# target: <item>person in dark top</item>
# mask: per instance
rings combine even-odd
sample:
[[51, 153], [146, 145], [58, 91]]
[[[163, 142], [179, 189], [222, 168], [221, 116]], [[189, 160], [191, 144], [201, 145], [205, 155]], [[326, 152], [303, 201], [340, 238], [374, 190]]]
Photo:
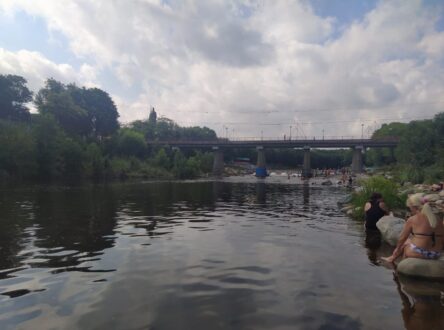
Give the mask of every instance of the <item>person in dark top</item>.
[[385, 205], [381, 194], [375, 191], [371, 196], [369, 201], [365, 204], [364, 208], [365, 214], [365, 228], [370, 229], [377, 230], [376, 224], [383, 216], [388, 215], [388, 212]]

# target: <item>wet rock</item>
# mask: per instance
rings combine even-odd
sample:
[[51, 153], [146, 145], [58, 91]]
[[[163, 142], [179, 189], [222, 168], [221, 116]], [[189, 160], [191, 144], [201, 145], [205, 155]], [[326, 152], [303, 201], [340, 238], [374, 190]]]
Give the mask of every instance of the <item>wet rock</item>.
[[342, 208], [341, 209], [340, 211], [344, 213], [345, 213], [349, 210], [350, 210], [354, 207], [352, 206], [348, 205]]
[[396, 245], [405, 223], [404, 219], [399, 218], [389, 215], [390, 216], [385, 216], [380, 219], [376, 224], [377, 227], [381, 233], [382, 238], [388, 243], [393, 246]]
[[350, 203], [352, 199], [352, 196], [350, 195], [348, 195], [344, 197], [340, 199], [339, 198], [338, 204], [340, 204], [341, 205]]
[[328, 185], [328, 186], [333, 184], [331, 180], [327, 180], [327, 181], [322, 182], [321, 185]]
[[435, 260], [430, 260], [415, 258], [408, 258], [403, 260], [399, 263], [397, 267], [397, 271], [403, 275], [417, 277], [434, 280], [444, 280], [444, 257], [439, 258], [441, 259]]

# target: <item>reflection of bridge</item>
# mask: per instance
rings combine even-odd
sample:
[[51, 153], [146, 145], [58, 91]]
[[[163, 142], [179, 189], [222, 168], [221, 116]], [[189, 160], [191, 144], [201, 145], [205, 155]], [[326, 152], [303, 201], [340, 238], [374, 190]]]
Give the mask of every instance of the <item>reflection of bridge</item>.
[[391, 150], [398, 145], [398, 139], [389, 137], [382, 139], [313, 139], [279, 140], [236, 140], [220, 139], [212, 141], [147, 141], [148, 145], [155, 146], [168, 146], [178, 148], [211, 148], [214, 152], [214, 159], [213, 170], [214, 174], [221, 174], [224, 166], [223, 157], [223, 150], [230, 148], [256, 148], [258, 153], [256, 176], [266, 176], [265, 159], [264, 148], [300, 148], [304, 150], [304, 154], [303, 175], [307, 175], [311, 172], [310, 159], [310, 148], [353, 148], [352, 169], [353, 173], [360, 173], [363, 167], [362, 152], [367, 148], [390, 148]]

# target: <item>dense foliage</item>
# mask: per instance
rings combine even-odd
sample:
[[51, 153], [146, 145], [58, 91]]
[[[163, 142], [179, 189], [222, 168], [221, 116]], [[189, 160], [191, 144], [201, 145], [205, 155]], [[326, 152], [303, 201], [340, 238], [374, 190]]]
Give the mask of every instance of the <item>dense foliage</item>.
[[399, 138], [399, 145], [391, 154], [390, 150], [377, 149], [369, 151], [367, 159], [368, 163], [372, 165], [381, 166], [393, 163], [396, 176], [401, 182], [409, 181], [415, 183], [420, 183], [425, 181], [430, 183], [444, 180], [444, 113], [440, 113], [430, 120], [412, 121], [408, 123], [395, 123], [385, 124], [378, 130], [374, 133], [373, 138], [377, 139], [390, 136]]
[[14, 75], [0, 75], [0, 119], [15, 120], [23, 121], [29, 119], [30, 114], [25, 104], [32, 101], [32, 93], [26, 86], [26, 80], [22, 77]]
[[363, 180], [360, 184], [361, 189], [357, 190], [352, 193], [352, 198], [351, 203], [354, 207], [353, 212], [353, 216], [357, 218], [362, 218], [364, 215], [364, 206], [366, 202], [370, 200], [370, 196], [375, 192], [378, 192], [382, 194], [384, 202], [389, 210], [397, 210], [405, 208], [404, 203], [406, 199], [406, 196], [400, 196], [398, 192], [398, 188], [397, 184], [393, 181], [380, 176], [376, 176]]
[[53, 79], [48, 79], [42, 89], [35, 96], [34, 103], [38, 113], [30, 114], [26, 104], [33, 100], [24, 78], [10, 75], [0, 75], [0, 179], [45, 181], [91, 179], [95, 180], [137, 178], [192, 178], [212, 170], [212, 154], [190, 151], [184, 154], [180, 151], [149, 148], [146, 140], [158, 139], [216, 139], [216, 134], [211, 129], [196, 127], [187, 128], [178, 126], [174, 121], [164, 118], [158, 118], [153, 109], [147, 121], [137, 121], [126, 127], [120, 127], [118, 121], [119, 114], [113, 101], [107, 93], [97, 88], [78, 87], [73, 84], [65, 85]]

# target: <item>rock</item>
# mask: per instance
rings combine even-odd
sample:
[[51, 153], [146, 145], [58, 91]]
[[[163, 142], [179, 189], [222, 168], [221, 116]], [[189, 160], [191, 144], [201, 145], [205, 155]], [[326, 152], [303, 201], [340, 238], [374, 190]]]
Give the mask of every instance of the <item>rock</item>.
[[398, 264], [397, 269], [398, 272], [404, 275], [409, 276], [425, 278], [435, 280], [444, 280], [444, 257], [439, 258], [441, 259], [435, 260], [430, 260], [415, 258], [410, 258], [404, 259]]
[[322, 182], [321, 185], [332, 185], [333, 184], [331, 180], [329, 180]]
[[342, 210], [339, 211], [346, 213], [347, 211], [352, 209], [353, 207], [349, 205], [346, 206], [340, 209]]
[[439, 192], [439, 196], [443, 198], [444, 198], [444, 190], [443, 190]]
[[338, 201], [338, 205], [339, 203], [340, 205], [350, 203], [352, 199], [352, 196], [350, 195], [348, 195], [342, 198]]
[[440, 196], [437, 194], [427, 194], [429, 195], [425, 195], [424, 198], [427, 202], [435, 202], [440, 199]]
[[350, 216], [353, 215], [353, 211], [354, 210], [350, 209], [345, 213]]
[[397, 243], [400, 234], [404, 226], [405, 222], [403, 219], [392, 216], [384, 216], [375, 224], [381, 233], [382, 237], [385, 241], [391, 245], [395, 246]]

